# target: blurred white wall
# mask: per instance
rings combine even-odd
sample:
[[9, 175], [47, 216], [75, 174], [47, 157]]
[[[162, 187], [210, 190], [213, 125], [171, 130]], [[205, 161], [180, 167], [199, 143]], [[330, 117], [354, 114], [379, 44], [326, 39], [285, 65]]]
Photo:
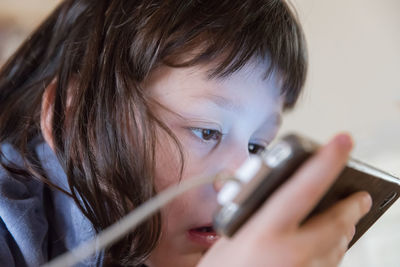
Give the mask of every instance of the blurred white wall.
[[325, 141], [336, 132], [343, 130], [351, 132], [355, 138], [356, 144], [354, 155], [367, 161], [379, 163], [384, 168], [394, 173], [400, 174], [400, 38], [400, 0], [334, 0], [298, 0], [294, 1], [305, 30], [309, 45], [310, 67], [306, 89], [296, 109], [287, 115], [281, 132], [291, 130], [300, 131], [321, 141]]
[[45, 17], [61, 0], [0, 0], [0, 67], [22, 42], [26, 37]]
[[0, 18], [5, 18], [10, 19], [16, 24], [30, 30], [40, 23], [40, 22], [61, 0], [0, 0]]
[[[290, 131], [299, 132], [325, 143], [337, 131], [348, 131], [354, 136], [356, 146], [352, 156], [394, 174], [400, 175], [400, 0], [297, 0], [293, 2], [297, 9], [305, 31], [309, 46], [310, 68], [306, 88], [297, 108], [288, 114], [285, 118], [281, 134]], [[395, 204], [347, 254], [342, 267], [358, 266], [367, 267], [383, 266], [388, 267], [400, 267], [400, 201]]]

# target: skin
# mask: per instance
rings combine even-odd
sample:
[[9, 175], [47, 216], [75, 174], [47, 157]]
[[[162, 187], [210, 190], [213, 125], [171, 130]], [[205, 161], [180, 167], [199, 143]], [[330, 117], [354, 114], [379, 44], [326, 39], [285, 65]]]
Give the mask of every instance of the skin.
[[[194, 241], [188, 238], [188, 231], [193, 228], [210, 224], [217, 205], [216, 199], [218, 187], [214, 185], [203, 186], [185, 193], [173, 201], [162, 210], [163, 222], [163, 230], [159, 244], [154, 250], [146, 263], [150, 267], [159, 267], [222, 266], [274, 266], [337, 266], [343, 255], [354, 233], [354, 225], [371, 207], [371, 199], [367, 193], [358, 193], [342, 201], [327, 211], [300, 226], [300, 222], [311, 210], [341, 171], [349, 155], [352, 145], [351, 138], [344, 133], [335, 137], [310, 160], [285, 184], [279, 189], [232, 239], [221, 238], [211, 247]], [[265, 147], [275, 136], [279, 126], [283, 100], [279, 93], [279, 85], [274, 76], [264, 80], [264, 72], [267, 66], [267, 62], [252, 62], [242, 69], [222, 79], [208, 79], [207, 72], [211, 66], [207, 65], [188, 68], [171, 68], [163, 66], [153, 72], [144, 85], [150, 96], [160, 104], [154, 106], [155, 111], [176, 136], [181, 143], [185, 158], [185, 167], [181, 179], [178, 172], [180, 165], [177, 148], [163, 131], [158, 131], [156, 178], [156, 187], [159, 191], [182, 180], [201, 175], [214, 175], [223, 171], [232, 172], [236, 169], [254, 152]], [[51, 103], [51, 93], [44, 93], [42, 109], [42, 131], [47, 142], [51, 145], [50, 126], [50, 117], [46, 103]]]
[[[359, 219], [368, 212], [372, 204], [371, 198], [367, 192], [359, 192], [341, 201], [323, 213], [312, 218], [300, 227], [300, 224], [333, 182], [342, 169], [348, 158], [352, 145], [351, 138], [346, 134], [340, 134], [335, 137], [297, 171], [290, 180], [279, 189], [271, 197], [238, 233], [231, 239], [222, 239], [207, 253], [198, 266], [203, 267], [219, 266], [217, 262], [219, 258], [227, 266], [253, 266], [257, 267], [266, 266], [329, 267], [338, 266], [355, 232], [355, 226]], [[239, 257], [231, 257], [237, 253]]]
[[[214, 175], [222, 171], [234, 171], [248, 158], [251, 153], [266, 147], [274, 137], [278, 129], [282, 107], [282, 101], [277, 84], [274, 79], [263, 79], [266, 64], [261, 63], [249, 65], [224, 79], [207, 79], [207, 71], [211, 66], [203, 66], [188, 68], [173, 68], [163, 67], [154, 72], [145, 85], [152, 97], [164, 107], [155, 108], [157, 113], [181, 142], [185, 156], [185, 167], [182, 180], [202, 175]], [[163, 210], [164, 229], [160, 244], [153, 252], [148, 262], [148, 266], [194, 266], [206, 251], [209, 246], [202, 246], [188, 239], [188, 230], [194, 227], [210, 224], [217, 207], [216, 197], [218, 192], [212, 185], [195, 189], [177, 198]], [[156, 185], [158, 190], [162, 190], [169, 186], [178, 182], [179, 161], [173, 161], [177, 158], [177, 152], [172, 143], [165, 137], [160, 138], [157, 162]], [[207, 140], [208, 136], [203, 134], [202, 130], [211, 130], [214, 137]], [[223, 132], [223, 136], [218, 135]]]

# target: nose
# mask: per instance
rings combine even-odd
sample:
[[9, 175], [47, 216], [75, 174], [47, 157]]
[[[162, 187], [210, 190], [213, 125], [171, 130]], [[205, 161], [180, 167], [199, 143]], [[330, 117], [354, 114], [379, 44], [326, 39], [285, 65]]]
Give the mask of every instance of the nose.
[[227, 178], [233, 175], [234, 174], [228, 171], [222, 171], [218, 173], [218, 178], [214, 181], [213, 185], [214, 189], [217, 193], [221, 190], [224, 185], [228, 180], [224, 178]]
[[224, 171], [233, 174], [245, 161], [249, 159], [250, 155], [248, 148], [248, 145], [244, 146], [242, 146], [237, 148], [233, 147], [228, 151], [227, 151], [224, 164]]
[[215, 192], [219, 192], [227, 180], [223, 177], [228, 178], [229, 176], [233, 176], [236, 171], [245, 161], [249, 159], [250, 156], [247, 145], [245, 149], [241, 148], [236, 148], [232, 147], [227, 151], [224, 154], [223, 160], [221, 162], [219, 174], [218, 174], [221, 179], [216, 179], [213, 185]]

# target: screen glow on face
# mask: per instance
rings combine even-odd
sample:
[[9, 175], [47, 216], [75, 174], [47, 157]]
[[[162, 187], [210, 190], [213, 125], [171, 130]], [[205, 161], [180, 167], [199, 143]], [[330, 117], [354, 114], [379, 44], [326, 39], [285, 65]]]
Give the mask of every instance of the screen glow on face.
[[275, 82], [273, 78], [264, 79], [265, 67], [262, 63], [247, 66], [227, 77], [211, 79], [207, 78], [207, 66], [186, 68], [160, 68], [154, 76], [154, 81], [149, 83], [154, 98], [172, 112], [168, 115], [163, 112], [165, 122], [177, 136], [189, 152], [205, 155], [216, 152], [218, 148], [226, 145], [240, 147], [242, 154], [244, 145], [248, 154], [256, 154], [266, 148], [275, 135], [280, 124], [282, 100]]
[[[235, 171], [251, 154], [255, 154], [265, 149], [275, 136], [279, 127], [282, 108], [282, 100], [279, 89], [273, 79], [263, 79], [268, 64], [251, 64], [224, 78], [209, 79], [206, 74], [210, 66], [202, 66], [186, 68], [179, 68], [161, 67], [152, 73], [145, 86], [153, 99], [162, 105], [155, 112], [177, 138], [181, 144], [184, 155], [184, 170], [181, 177], [180, 173], [179, 156], [165, 134], [159, 137], [159, 147], [156, 152], [157, 161], [155, 182], [157, 190], [162, 190], [171, 185], [177, 183], [182, 179], [188, 179], [202, 175], [213, 175], [223, 171]], [[216, 197], [218, 192], [210, 185], [192, 190], [175, 199], [162, 212], [164, 233], [157, 248], [153, 251], [149, 261], [154, 263], [159, 262], [166, 266], [195, 266], [196, 262], [206, 250], [187, 239], [187, 231], [200, 223], [209, 224], [217, 207]], [[165, 258], [171, 259], [170, 263], [166, 263]]]

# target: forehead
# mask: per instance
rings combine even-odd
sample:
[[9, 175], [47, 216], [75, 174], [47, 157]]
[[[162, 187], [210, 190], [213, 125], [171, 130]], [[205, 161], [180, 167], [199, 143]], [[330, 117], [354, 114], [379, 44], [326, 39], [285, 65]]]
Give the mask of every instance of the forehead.
[[[274, 74], [266, 78], [265, 75], [268, 65], [263, 63], [248, 64], [239, 70], [227, 76], [210, 78], [208, 74], [213, 65], [205, 65], [183, 68], [174, 68], [163, 66], [154, 71], [144, 85], [149, 94], [159, 102], [169, 108], [184, 108], [190, 106], [195, 107], [200, 105], [221, 107], [232, 112], [240, 113], [245, 111], [253, 110], [253, 113], [259, 113], [260, 116], [264, 115], [270, 118], [272, 113], [279, 117], [282, 109], [282, 98], [280, 95], [280, 88]], [[280, 118], [274, 119], [278, 122]]]

